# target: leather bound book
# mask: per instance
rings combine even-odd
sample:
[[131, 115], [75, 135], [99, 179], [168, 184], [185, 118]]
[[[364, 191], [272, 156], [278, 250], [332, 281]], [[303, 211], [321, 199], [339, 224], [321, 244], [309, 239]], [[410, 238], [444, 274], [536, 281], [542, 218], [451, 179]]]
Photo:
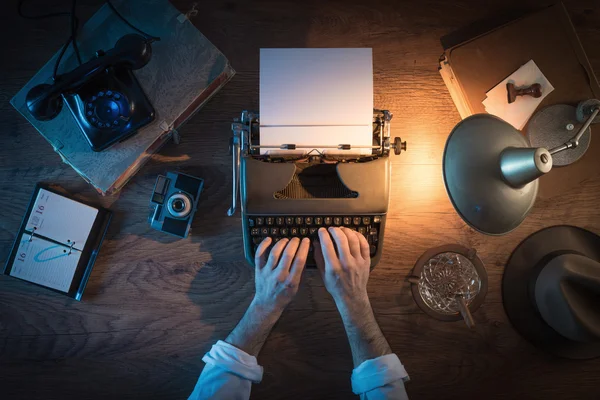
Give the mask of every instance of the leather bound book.
[[[38, 121], [29, 112], [25, 104], [25, 98], [30, 88], [39, 84], [52, 82], [52, 73], [58, 53], [13, 97], [11, 103], [38, 131], [53, 147], [63, 160], [73, 168], [102, 194], [112, 194], [121, 189], [127, 182], [177, 131], [180, 126], [191, 117], [236, 74], [228, 60], [192, 23], [189, 19], [166, 0], [131, 0], [127, 1], [113, 1], [115, 8], [134, 26], [150, 35], [160, 37], [160, 41], [152, 42], [152, 56], [148, 64], [132, 72], [155, 110], [155, 117], [152, 122], [138, 130], [133, 136], [102, 151], [93, 151], [76, 122], [71, 112], [65, 106], [56, 118], [48, 121]], [[110, 50], [122, 36], [137, 32], [121, 20], [105, 3], [85, 24], [78, 33], [79, 51], [84, 62], [94, 57], [97, 50]], [[69, 46], [60, 65], [59, 74], [70, 71], [78, 65], [73, 49]]]

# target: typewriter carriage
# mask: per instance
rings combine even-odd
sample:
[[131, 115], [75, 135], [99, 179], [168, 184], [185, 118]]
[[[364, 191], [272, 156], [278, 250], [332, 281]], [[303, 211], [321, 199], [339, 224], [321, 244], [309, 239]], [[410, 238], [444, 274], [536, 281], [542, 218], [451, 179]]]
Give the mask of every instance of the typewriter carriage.
[[329, 148], [347, 151], [358, 148], [345, 144], [340, 144], [336, 146], [297, 146], [293, 144], [283, 144], [276, 148], [289, 150], [302, 149], [312, 149], [305, 154], [301, 155], [260, 155], [260, 148], [274, 148], [273, 146], [260, 146], [260, 121], [258, 113], [243, 111], [240, 118], [236, 118], [232, 124], [233, 136], [230, 143], [230, 153], [232, 157], [232, 185], [232, 204], [228, 211], [229, 216], [234, 215], [237, 208], [237, 204], [240, 197], [240, 182], [241, 176], [240, 165], [242, 157], [251, 157], [262, 162], [281, 163], [324, 163], [328, 164], [345, 163], [359, 163], [372, 161], [382, 157], [387, 157], [392, 150], [397, 156], [406, 148], [406, 144], [398, 136], [391, 140], [390, 127], [393, 114], [387, 110], [374, 109], [373, 116], [373, 145], [368, 147], [372, 150], [370, 155], [356, 156], [346, 156], [342, 154], [330, 155], [320, 152], [314, 147]]

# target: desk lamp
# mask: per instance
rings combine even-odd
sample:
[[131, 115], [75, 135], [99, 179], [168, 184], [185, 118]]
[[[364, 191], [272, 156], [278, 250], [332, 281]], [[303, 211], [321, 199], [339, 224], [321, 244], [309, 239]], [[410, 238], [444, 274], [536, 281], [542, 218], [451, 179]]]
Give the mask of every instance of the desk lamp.
[[443, 158], [443, 174], [446, 190], [454, 207], [463, 220], [475, 229], [485, 234], [496, 235], [506, 234], [516, 228], [525, 218], [533, 206], [538, 190], [538, 178], [552, 170], [554, 154], [576, 148], [592, 122], [600, 122], [600, 100], [588, 100], [579, 104], [576, 115], [577, 119], [583, 124], [573, 138], [561, 145], [551, 149], [530, 147], [526, 138], [510, 124], [494, 116], [487, 114], [477, 114], [463, 120], [453, 129], [446, 142]]

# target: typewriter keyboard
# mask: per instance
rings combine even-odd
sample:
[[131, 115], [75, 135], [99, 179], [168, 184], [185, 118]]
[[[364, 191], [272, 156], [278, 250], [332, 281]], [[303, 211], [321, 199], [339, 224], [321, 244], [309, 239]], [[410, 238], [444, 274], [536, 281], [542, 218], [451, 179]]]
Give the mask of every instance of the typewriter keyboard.
[[[383, 216], [379, 215], [354, 216], [252, 216], [248, 217], [248, 224], [252, 251], [254, 254], [258, 246], [266, 236], [273, 238], [275, 242], [284, 238], [299, 237], [318, 238], [318, 229], [322, 227], [345, 227], [357, 231], [366, 237], [370, 247], [370, 252], [372, 257], [377, 253], [378, 245], [380, 241], [380, 229]], [[315, 266], [313, 255], [313, 247], [311, 242], [307, 266]]]

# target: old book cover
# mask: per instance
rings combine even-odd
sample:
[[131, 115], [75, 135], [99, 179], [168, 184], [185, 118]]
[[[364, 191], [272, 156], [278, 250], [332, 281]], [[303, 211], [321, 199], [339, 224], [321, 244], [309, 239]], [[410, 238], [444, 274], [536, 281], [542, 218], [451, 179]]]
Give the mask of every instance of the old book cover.
[[[152, 58], [148, 64], [134, 73], [156, 112], [156, 120], [141, 129], [132, 137], [101, 152], [93, 152], [66, 106], [57, 117], [49, 121], [37, 121], [28, 111], [25, 105], [25, 97], [30, 88], [41, 83], [51, 83], [53, 70], [58, 53], [13, 97], [11, 103], [47, 140], [66, 163], [70, 165], [102, 194], [117, 192], [171, 136], [173, 131], [189, 118], [235, 74], [226, 57], [182, 14], [166, 0], [112, 1], [116, 8], [132, 25], [153, 36], [159, 36], [161, 40], [152, 44]], [[83, 62], [93, 57], [98, 49], [111, 49], [122, 35], [137, 32], [126, 24], [105, 4], [87, 21], [78, 34], [78, 43]], [[59, 74], [69, 71], [79, 65], [70, 45], [60, 65]]]
[[[533, 60], [555, 88], [539, 106], [538, 111], [547, 106], [557, 104], [569, 104], [575, 106], [581, 101], [592, 98], [600, 98], [600, 87], [585, 53], [563, 4], [559, 3], [508, 23], [474, 38], [446, 49], [440, 61], [440, 72], [449, 90], [462, 118], [479, 113], [486, 113], [482, 103], [488, 91], [528, 61]], [[587, 152], [578, 162], [568, 166], [555, 168], [540, 180], [540, 196], [545, 198], [560, 194], [600, 172], [600, 141], [593, 139]]]

